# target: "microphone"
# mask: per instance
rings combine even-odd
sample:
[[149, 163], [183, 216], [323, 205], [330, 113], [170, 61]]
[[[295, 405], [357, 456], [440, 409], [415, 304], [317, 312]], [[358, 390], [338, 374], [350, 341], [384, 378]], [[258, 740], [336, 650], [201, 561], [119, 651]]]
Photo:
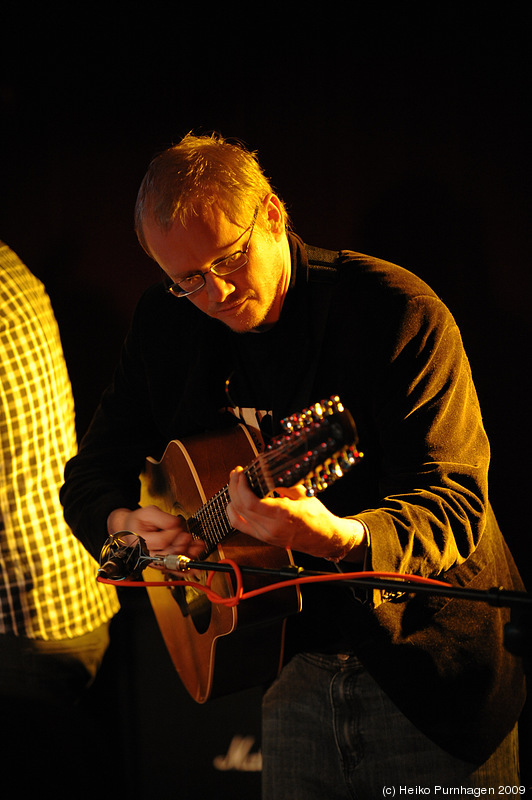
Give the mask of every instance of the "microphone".
[[120, 537], [120, 533], [131, 533], [124, 531], [110, 536], [102, 549], [100, 556], [100, 564], [97, 575], [105, 579], [118, 581], [123, 580], [135, 580], [140, 579], [142, 571], [147, 562], [151, 561], [145, 541], [137, 535], [135, 544], [127, 544]]
[[[143, 569], [150, 564], [156, 565], [173, 572], [187, 572], [190, 568], [191, 559], [183, 555], [157, 555], [151, 556], [147, 547], [145, 540], [141, 537], [128, 531], [123, 531], [111, 535], [102, 548], [99, 561], [98, 578], [116, 581], [127, 580], [141, 580]], [[120, 538], [122, 534], [135, 536], [135, 541], [132, 545]]]

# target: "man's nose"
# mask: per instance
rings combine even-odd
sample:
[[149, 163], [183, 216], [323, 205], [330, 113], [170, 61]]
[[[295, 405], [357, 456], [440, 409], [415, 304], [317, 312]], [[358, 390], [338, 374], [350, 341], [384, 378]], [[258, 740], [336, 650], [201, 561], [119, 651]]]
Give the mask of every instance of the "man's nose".
[[206, 276], [206, 290], [210, 301], [219, 303], [224, 301], [235, 289], [235, 285], [224, 278], [209, 272]]

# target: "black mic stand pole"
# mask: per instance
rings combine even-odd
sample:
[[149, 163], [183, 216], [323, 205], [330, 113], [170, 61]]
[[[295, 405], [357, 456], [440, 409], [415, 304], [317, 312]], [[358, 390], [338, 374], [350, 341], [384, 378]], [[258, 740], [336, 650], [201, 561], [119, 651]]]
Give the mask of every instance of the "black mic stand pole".
[[[401, 579], [375, 577], [369, 576], [363, 577], [341, 579], [342, 583], [360, 588], [386, 589], [408, 593], [427, 594], [445, 596], [454, 599], [462, 599], [486, 603], [492, 606], [510, 608], [512, 618], [505, 626], [504, 643], [507, 650], [514, 655], [521, 656], [529, 665], [532, 660], [532, 597], [530, 593], [506, 590], [495, 587], [486, 590], [470, 589], [463, 587], [424, 584]], [[192, 570], [234, 572], [233, 566], [227, 563], [194, 561], [182, 556], [164, 556], [149, 559], [173, 572], [185, 572]], [[250, 566], [237, 566], [242, 574], [251, 574], [271, 578], [277, 581], [329, 576], [341, 573], [336, 573], [308, 570], [291, 566], [275, 569]]]

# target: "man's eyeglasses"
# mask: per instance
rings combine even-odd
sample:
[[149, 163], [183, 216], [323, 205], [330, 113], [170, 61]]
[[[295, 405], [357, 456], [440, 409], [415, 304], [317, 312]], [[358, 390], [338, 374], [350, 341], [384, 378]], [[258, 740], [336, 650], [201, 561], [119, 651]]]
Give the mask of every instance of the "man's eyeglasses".
[[258, 205], [255, 210], [247, 243], [243, 250], [238, 250], [228, 256], [215, 260], [211, 265], [209, 269], [204, 272], [199, 272], [193, 273], [180, 280], [169, 285], [167, 288], [170, 293], [177, 297], [184, 297], [198, 291], [204, 287], [206, 283], [206, 275], [211, 272], [218, 277], [224, 277], [237, 271], [245, 266], [248, 262], [248, 255], [247, 255], [259, 208]]

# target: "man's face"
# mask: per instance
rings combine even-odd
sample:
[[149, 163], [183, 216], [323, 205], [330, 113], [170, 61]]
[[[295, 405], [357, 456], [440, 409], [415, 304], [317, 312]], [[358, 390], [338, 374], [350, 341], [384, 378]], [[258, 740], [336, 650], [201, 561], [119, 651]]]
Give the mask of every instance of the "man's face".
[[[191, 302], [205, 314], [222, 322], [235, 332], [248, 332], [263, 326], [272, 325], [278, 320], [290, 278], [290, 255], [282, 216], [276, 196], [269, 196], [259, 210], [259, 214], [266, 212], [271, 227], [268, 231], [256, 225], [251, 238], [248, 253], [248, 263], [238, 271], [220, 278], [209, 271], [205, 276], [205, 287], [184, 298], [176, 298], [176, 303]], [[164, 231], [151, 219], [144, 222], [144, 233], [151, 255], [173, 282], [179, 282], [194, 272], [206, 272], [214, 261], [244, 248], [248, 241], [249, 229], [233, 224], [217, 206], [213, 206], [203, 217], [190, 217], [186, 227], [176, 221], [169, 231]]]

